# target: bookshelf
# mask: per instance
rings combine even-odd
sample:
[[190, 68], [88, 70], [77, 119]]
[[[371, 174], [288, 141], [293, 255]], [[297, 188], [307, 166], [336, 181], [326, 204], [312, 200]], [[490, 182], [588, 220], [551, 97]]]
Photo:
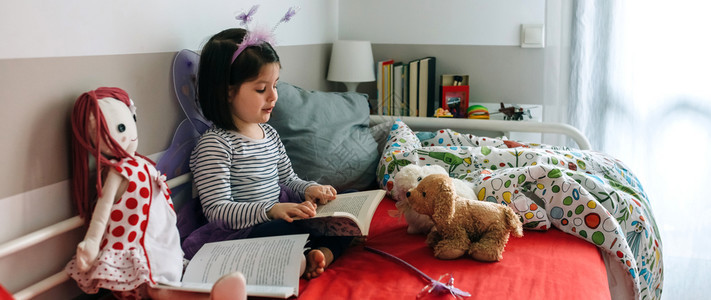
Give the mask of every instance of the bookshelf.
[[[376, 81], [377, 97], [371, 111], [372, 116], [420, 118], [424, 117], [433, 118], [438, 108], [445, 108], [451, 113], [452, 117], [441, 117], [440, 119], [462, 120], [471, 118], [468, 113], [469, 107], [475, 105], [485, 107], [490, 113], [488, 120], [504, 121], [506, 114], [498, 112], [502, 103], [493, 101], [485, 102], [470, 98], [470, 76], [466, 74], [440, 74], [439, 86], [435, 87], [436, 72], [436, 58], [432, 56], [427, 56], [405, 61], [389, 58], [376, 62]], [[503, 102], [506, 107], [515, 107], [517, 111], [522, 108], [521, 120], [509, 120], [505, 122], [542, 122], [542, 106]], [[517, 132], [512, 132], [507, 136], [511, 139], [535, 143], [539, 143], [543, 140], [541, 133]]]
[[399, 61], [392, 59], [381, 60], [376, 63], [376, 80], [377, 98], [370, 113], [377, 115], [394, 116], [413, 116], [422, 117], [433, 116], [435, 109], [440, 106], [435, 86], [436, 62], [436, 57], [428, 56], [406, 61]]

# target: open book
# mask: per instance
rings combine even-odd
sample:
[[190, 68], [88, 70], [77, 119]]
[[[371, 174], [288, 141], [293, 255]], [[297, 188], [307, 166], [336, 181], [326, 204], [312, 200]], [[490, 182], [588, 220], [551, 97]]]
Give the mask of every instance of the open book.
[[303, 219], [295, 221], [329, 236], [368, 236], [370, 223], [377, 207], [385, 195], [385, 191], [380, 189], [352, 193], [338, 194], [336, 198], [327, 204], [318, 206], [316, 216], [307, 219]]
[[[237, 271], [243, 272], [247, 283], [247, 296], [283, 298], [298, 296], [303, 254], [308, 234], [299, 234], [268, 237], [231, 240], [204, 244], [189, 263], [180, 283], [159, 283], [158, 288], [173, 289], [209, 293], [214, 283], [222, 276]], [[337, 198], [327, 204], [318, 206], [316, 216], [308, 219], [296, 220], [327, 235], [354, 236], [366, 236], [375, 210], [385, 195], [385, 190], [372, 190], [360, 192], [338, 194]]]
[[155, 287], [209, 293], [214, 283], [222, 276], [239, 270], [244, 276], [247, 284], [246, 291], [248, 296], [283, 298], [298, 295], [304, 247], [309, 234], [299, 234], [268, 237], [232, 240], [210, 243], [206, 243], [194, 256], [187, 266], [181, 283], [161, 283]]

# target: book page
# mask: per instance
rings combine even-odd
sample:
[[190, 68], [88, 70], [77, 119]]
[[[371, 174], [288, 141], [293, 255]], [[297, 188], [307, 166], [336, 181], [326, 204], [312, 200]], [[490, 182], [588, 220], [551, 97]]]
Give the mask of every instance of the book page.
[[327, 204], [318, 206], [314, 217], [303, 219], [294, 220], [300, 225], [308, 228], [312, 231], [326, 236], [367, 236], [371, 220], [378, 205], [385, 196], [385, 190], [372, 190], [368, 191], [340, 194], [332, 201]]
[[[222, 276], [235, 271], [241, 271], [246, 278], [248, 295], [270, 295], [284, 297], [292, 295], [298, 295], [298, 289], [302, 252], [308, 236], [306, 234], [234, 240], [205, 244], [196, 254], [190, 262], [183, 277], [183, 287], [200, 286], [200, 283], [209, 283], [209, 287]], [[291, 291], [291, 294], [284, 295], [284, 290]], [[275, 294], [267, 293], [271, 288]]]
[[353, 192], [355, 193], [338, 194], [337, 198], [326, 205], [318, 205], [316, 217], [319, 217], [337, 215], [344, 213], [348, 213], [354, 216], [360, 220], [365, 220], [369, 217], [369, 213], [374, 206], [384, 197], [384, 190], [373, 190], [375, 191]]

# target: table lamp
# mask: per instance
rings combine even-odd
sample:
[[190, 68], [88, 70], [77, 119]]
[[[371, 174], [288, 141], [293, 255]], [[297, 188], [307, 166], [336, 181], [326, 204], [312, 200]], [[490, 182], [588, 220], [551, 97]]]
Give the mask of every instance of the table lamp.
[[342, 82], [346, 85], [348, 92], [354, 92], [360, 82], [366, 82], [375, 81], [374, 70], [374, 62], [371, 45], [370, 41], [338, 40], [333, 43], [327, 80], [337, 82]]

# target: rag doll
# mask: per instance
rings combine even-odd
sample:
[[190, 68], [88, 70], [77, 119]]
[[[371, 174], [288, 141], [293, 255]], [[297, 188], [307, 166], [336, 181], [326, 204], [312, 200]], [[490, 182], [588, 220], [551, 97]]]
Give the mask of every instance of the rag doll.
[[[245, 298], [244, 279], [238, 272], [226, 275], [213, 286], [211, 295], [156, 287], [158, 283], [179, 284], [182, 276], [183, 258], [172, 200], [164, 176], [157, 171], [152, 161], [136, 152], [138, 142], [135, 109], [126, 92], [118, 88], [100, 88], [81, 95], [75, 103], [71, 118], [73, 135], [72, 142], [72, 197], [80, 215], [88, 226], [84, 239], [78, 244], [75, 257], [64, 268], [84, 292], [95, 293], [101, 288], [111, 290], [118, 298], [189, 298], [236, 299]], [[96, 172], [89, 171], [89, 155], [95, 159]]]

